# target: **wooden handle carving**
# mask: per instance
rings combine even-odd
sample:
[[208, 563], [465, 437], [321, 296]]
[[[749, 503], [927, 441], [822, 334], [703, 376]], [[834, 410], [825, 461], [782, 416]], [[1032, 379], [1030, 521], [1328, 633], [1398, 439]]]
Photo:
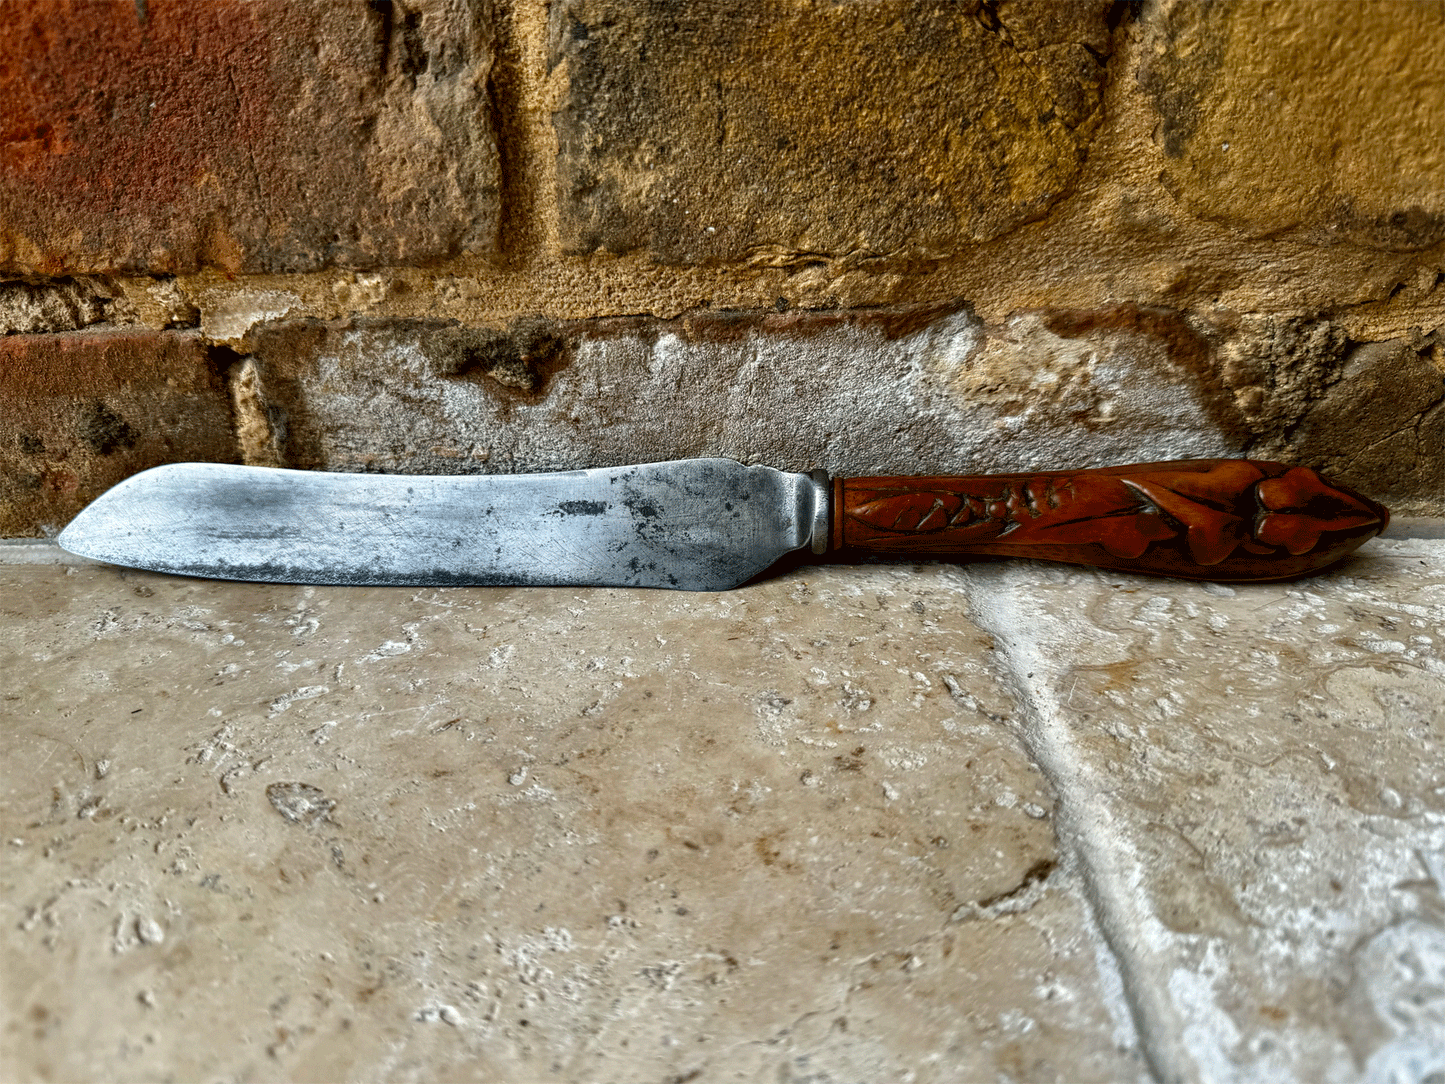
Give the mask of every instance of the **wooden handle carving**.
[[1215, 459], [1151, 463], [1098, 469], [967, 476], [835, 478], [834, 484], [833, 547], [900, 555], [947, 557], [986, 554], [1027, 557], [1224, 582], [1267, 581], [1292, 578], [1332, 564], [1387, 527], [1389, 512], [1382, 505], [1307, 468], [1264, 461]]

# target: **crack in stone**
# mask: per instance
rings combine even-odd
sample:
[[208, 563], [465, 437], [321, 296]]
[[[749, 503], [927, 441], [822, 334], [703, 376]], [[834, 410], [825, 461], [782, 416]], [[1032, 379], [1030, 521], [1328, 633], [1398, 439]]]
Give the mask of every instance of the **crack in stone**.
[[1051, 883], [1060, 867], [1056, 860], [1047, 858], [1038, 861], [1026, 871], [1019, 883], [1011, 888], [979, 901], [960, 905], [953, 913], [950, 922], [960, 922], [981, 919], [992, 919], [1024, 913], [1038, 904], [1049, 890]]
[[995, 637], [999, 657], [1010, 673], [1021, 709], [1019, 735], [1026, 751], [1059, 798], [1054, 819], [1065, 863], [1077, 863], [1090, 909], [1121, 981], [1122, 992], [1147, 1069], [1156, 1080], [1167, 1082], [1195, 1079], [1195, 1067], [1183, 1043], [1184, 1027], [1165, 991], [1149, 979], [1153, 962], [1141, 944], [1143, 929], [1155, 924], [1132, 888], [1135, 856], [1121, 851], [1109, 828], [1107, 807], [1100, 786], [1081, 763], [1062, 719], [1065, 708], [1050, 691], [1050, 678], [1057, 678], [1058, 664], [1038, 642], [1039, 620], [1020, 599], [1019, 588], [1008, 581], [1021, 573], [1009, 568], [968, 569], [972, 618], [979, 628]]

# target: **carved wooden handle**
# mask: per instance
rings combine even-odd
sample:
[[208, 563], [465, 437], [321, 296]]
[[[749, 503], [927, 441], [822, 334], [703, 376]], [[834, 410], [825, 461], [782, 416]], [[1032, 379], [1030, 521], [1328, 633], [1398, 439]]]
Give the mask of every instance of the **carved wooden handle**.
[[1390, 513], [1380, 504], [1309, 469], [1264, 461], [1215, 459], [1151, 463], [1097, 469], [968, 476], [835, 478], [834, 483], [833, 547], [892, 554], [943, 557], [989, 554], [1026, 557], [1225, 582], [1267, 581], [1291, 578], [1331, 565], [1386, 528]]

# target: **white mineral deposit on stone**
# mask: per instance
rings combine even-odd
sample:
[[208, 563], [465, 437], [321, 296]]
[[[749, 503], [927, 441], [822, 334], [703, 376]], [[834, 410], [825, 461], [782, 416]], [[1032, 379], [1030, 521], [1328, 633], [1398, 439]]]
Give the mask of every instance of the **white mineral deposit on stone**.
[[461, 1026], [463, 1019], [461, 1013], [453, 1006], [445, 1003], [433, 1006], [427, 1006], [418, 1011], [414, 1017], [417, 1021], [427, 1023], [442, 1022], [455, 1027]]
[[247, 333], [257, 324], [283, 317], [295, 309], [304, 309], [305, 305], [300, 297], [288, 291], [257, 289], [240, 289], [221, 296], [207, 295], [202, 306], [201, 323], [203, 332], [209, 340], [239, 346]]
[[942, 679], [950, 694], [957, 703], [971, 711], [982, 713], [982, 709], [976, 698], [965, 690], [953, 674], [947, 673], [942, 675]]
[[867, 691], [855, 685], [851, 682], [844, 682], [840, 702], [843, 709], [851, 714], [860, 714], [869, 710], [873, 706], [873, 701]]
[[919, 770], [928, 764], [929, 760], [927, 755], [915, 749], [904, 748], [896, 745], [887, 745], [880, 752], [880, 759], [890, 767], [903, 771], [910, 772]]
[[327, 694], [331, 691], [327, 685], [314, 685], [301, 687], [273, 699], [269, 705], [269, 717], [274, 717], [287, 711], [296, 702], [315, 698]]
[[165, 938], [164, 930], [156, 920], [148, 915], [136, 918], [135, 925], [136, 934], [142, 943], [148, 945], [157, 945], [163, 942]]
[[312, 826], [326, 820], [337, 803], [329, 798], [317, 787], [302, 782], [280, 782], [269, 785], [266, 789], [266, 796], [273, 807], [286, 821]]
[[419, 624], [413, 623], [402, 628], [406, 635], [404, 641], [388, 640], [367, 655], [363, 657], [362, 662], [375, 662], [387, 658], [391, 658], [411, 652], [417, 644], [416, 630]]
[[528, 770], [525, 766], [517, 768], [510, 773], [508, 777], [508, 783], [513, 786], [519, 786], [523, 784], [527, 778]]
[[1291, 1081], [1293, 1077], [1282, 1064], [1277, 1068], [1285, 1070], [1281, 1076], [1261, 1076], [1256, 1072], [1241, 1074], [1230, 1053], [1240, 1042], [1241, 1036], [1233, 1020], [1218, 1004], [1213, 982], [1195, 969], [1177, 968], [1169, 975], [1168, 990], [1184, 1021], [1181, 1037], [1202, 1078], [1209, 1081], [1263, 1080]]

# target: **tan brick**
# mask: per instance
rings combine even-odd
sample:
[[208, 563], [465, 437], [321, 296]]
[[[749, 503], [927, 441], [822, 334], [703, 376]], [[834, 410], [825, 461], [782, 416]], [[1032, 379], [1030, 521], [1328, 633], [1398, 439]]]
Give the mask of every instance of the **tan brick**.
[[1289, 233], [1323, 245], [1345, 240], [1383, 250], [1424, 250], [1445, 237], [1445, 3], [1321, 3], [1293, 0], [1284, 3], [1221, 5], [1175, 2], [1154, 6], [1147, 17], [1139, 79], [1156, 104], [1164, 182], [1193, 214], [1259, 235]]
[[357, 267], [493, 250], [497, 215], [497, 154], [484, 92], [492, 53], [489, 9], [439, 0], [403, 7], [357, 1], [314, 3], [151, 0], [4, 5], [0, 13], [0, 268], [32, 274], [113, 270], [179, 273], [209, 266], [230, 272], [307, 270], [332, 265]]
[[933, 257], [997, 236], [1042, 215], [1069, 191], [1099, 116], [1103, 65], [1110, 43], [1104, 3], [925, 3], [912, 0], [816, 5], [777, 0], [763, 5], [634, 3], [623, 0], [571, 0], [553, 6], [551, 60], [566, 65], [569, 87], [556, 115], [562, 242], [570, 252], [647, 250], [663, 262], [735, 261], [802, 262], [820, 257]]
[[190, 333], [92, 332], [0, 337], [0, 536], [34, 535], [56, 529], [106, 488], [141, 470], [164, 462], [189, 460], [234, 461], [236, 454], [229, 401], [223, 378], [198, 337]]

